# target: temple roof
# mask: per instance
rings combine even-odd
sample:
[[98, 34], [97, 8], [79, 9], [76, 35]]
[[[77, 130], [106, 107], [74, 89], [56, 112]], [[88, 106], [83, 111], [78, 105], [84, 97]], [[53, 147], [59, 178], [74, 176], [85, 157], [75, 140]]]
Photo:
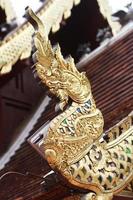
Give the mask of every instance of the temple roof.
[[[111, 127], [117, 123], [129, 114], [133, 109], [133, 74], [133, 56], [132, 52], [133, 40], [132, 36], [133, 34], [133, 30], [131, 26], [130, 28], [118, 37], [114, 38], [114, 42], [113, 40], [102, 47], [101, 47], [94, 52], [83, 61], [76, 66], [82, 71], [86, 71], [92, 86], [93, 95], [94, 95], [97, 105], [103, 113], [105, 121], [105, 130]], [[15, 141], [20, 143], [15, 150], [14, 148], [11, 158], [9, 155], [8, 161], [3, 168], [0, 173], [1, 175], [9, 171], [13, 171], [25, 174], [25, 176], [21, 176], [17, 175], [9, 174], [3, 178], [0, 184], [1, 192], [0, 197], [4, 200], [10, 200], [22, 197], [27, 200], [32, 198], [35, 199], [43, 199], [43, 198], [52, 200], [64, 198], [64, 195], [68, 195], [70, 192], [70, 190], [60, 183], [56, 183], [51, 186], [50, 185], [51, 189], [46, 192], [45, 187], [42, 182], [44, 182], [42, 178], [45, 174], [51, 170], [47, 163], [30, 145], [27, 141], [27, 138], [37, 131], [39, 128], [49, 120], [56, 116], [59, 111], [55, 112], [55, 106], [57, 102], [57, 99], [52, 99], [46, 107], [45, 107], [46, 103], [45, 101], [46, 97], [42, 103], [42, 108], [40, 112], [40, 117], [36, 119], [32, 125], [34, 127], [25, 135], [21, 136], [22, 138], [26, 137], [20, 141]], [[8, 194], [5, 192], [8, 188]], [[43, 108], [43, 104], [45, 108]], [[13, 182], [14, 177], [14, 184]]]

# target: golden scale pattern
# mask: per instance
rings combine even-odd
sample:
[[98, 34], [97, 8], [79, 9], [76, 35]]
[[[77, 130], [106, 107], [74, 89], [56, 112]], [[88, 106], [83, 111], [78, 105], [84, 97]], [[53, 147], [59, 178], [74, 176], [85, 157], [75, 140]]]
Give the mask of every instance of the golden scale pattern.
[[[46, 137], [44, 140], [44, 155], [51, 167], [63, 177], [71, 187], [77, 187], [81, 189], [87, 189], [89, 194], [84, 199], [99, 199], [108, 200], [113, 198], [113, 195], [118, 193], [124, 189], [133, 179], [133, 113], [132, 113], [118, 125], [111, 129], [106, 133], [103, 134], [103, 129], [104, 121], [101, 112], [96, 107], [91, 91], [90, 84], [84, 72], [80, 73], [76, 68], [73, 60], [71, 57], [65, 61], [62, 55], [58, 44], [53, 50], [47, 36], [43, 25], [39, 18], [29, 9], [28, 12], [31, 19], [31, 23], [35, 20], [39, 26], [35, 34], [34, 38], [36, 49], [36, 57], [37, 61], [36, 66], [36, 70], [43, 83], [47, 85], [52, 93], [59, 97], [60, 101], [60, 106], [62, 110], [68, 101], [69, 97], [72, 99], [72, 105], [51, 121], [51, 123]], [[88, 191], [92, 191], [92, 196]]]

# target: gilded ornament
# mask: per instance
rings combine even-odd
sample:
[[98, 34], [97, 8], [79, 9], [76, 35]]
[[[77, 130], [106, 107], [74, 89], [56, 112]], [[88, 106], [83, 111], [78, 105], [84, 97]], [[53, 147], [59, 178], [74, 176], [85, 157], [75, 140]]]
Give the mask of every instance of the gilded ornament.
[[[73, 99], [70, 107], [69, 107], [51, 121], [47, 135], [44, 139], [44, 154], [51, 167], [63, 178], [64, 178], [71, 187], [88, 190], [88, 195], [83, 199], [109, 200], [113, 198], [113, 195], [122, 191], [133, 178], [133, 113], [130, 114], [123, 123], [119, 124], [108, 132], [103, 134], [103, 128], [104, 122], [102, 114], [98, 108], [97, 110], [92, 94], [90, 84], [84, 72], [79, 73], [75, 66], [74, 61], [70, 56], [68, 59], [64, 59], [61, 53], [59, 45], [58, 45], [53, 49], [49, 40], [45, 32], [45, 28], [38, 17], [29, 9], [29, 14], [31, 17], [30, 21], [35, 21], [38, 25], [34, 38], [35, 45], [37, 50], [35, 54], [37, 60], [36, 64], [36, 70], [38, 75], [44, 84], [48, 86], [51, 92], [60, 98], [60, 106], [62, 110], [67, 103], [69, 98]], [[108, 133], [108, 141], [106, 139]], [[90, 191], [92, 191], [92, 196]]]
[[[26, 23], [16, 29], [10, 34], [5, 37], [0, 43], [0, 75], [3, 75], [10, 72], [12, 70], [12, 66], [20, 59], [20, 60], [28, 58], [31, 54], [32, 44], [32, 36], [34, 32], [34, 30], [32, 26], [27, 22]], [[51, 0], [47, 0], [37, 14], [41, 19], [43, 22], [44, 20], [48, 23], [45, 23], [45, 28], [48, 35], [51, 29], [54, 33], [55, 32], [60, 28], [60, 24], [64, 15], [65, 15], [66, 18], [70, 16], [64, 13], [68, 13], [69, 11], [69, 15], [71, 14], [71, 10], [73, 6], [73, 5], [77, 5], [81, 1], [79, 0]], [[8, 0], [0, 0], [0, 6], [1, 6], [7, 10], [7, 7], [8, 9], [10, 4], [9, 4]]]

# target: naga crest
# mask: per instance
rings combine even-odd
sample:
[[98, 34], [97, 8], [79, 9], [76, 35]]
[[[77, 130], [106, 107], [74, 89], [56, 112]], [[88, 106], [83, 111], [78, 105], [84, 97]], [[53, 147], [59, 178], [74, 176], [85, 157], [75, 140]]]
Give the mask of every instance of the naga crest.
[[[39, 18], [34, 14], [32, 10], [28, 8], [28, 14], [30, 18], [29, 20], [37, 31], [36, 32], [34, 38], [35, 46], [37, 50], [35, 54], [35, 57], [37, 61], [35, 65], [36, 65], [37, 74], [44, 84], [45, 84], [49, 87], [50, 91], [58, 97], [59, 97], [60, 101], [61, 101], [60, 106], [62, 110], [68, 101], [69, 96], [72, 100], [73, 100], [78, 103], [82, 103], [87, 100], [90, 93], [90, 85], [88, 80], [86, 77], [84, 72], [81, 73], [76, 69], [73, 58], [70, 56], [66, 59], [64, 59], [61, 53], [60, 47], [59, 44], [53, 49], [44, 29], [44, 26]], [[35, 26], [35, 21], [36, 23], [37, 26]]]
[[122, 125], [116, 126], [116, 129], [110, 131], [108, 135], [108, 139], [106, 139], [107, 134], [103, 134], [103, 128], [104, 122], [102, 114], [98, 108], [97, 110], [91, 91], [90, 84], [84, 73], [81, 73], [76, 69], [73, 58], [64, 59], [61, 53], [59, 45], [58, 45], [53, 49], [45, 31], [43, 24], [37, 16], [29, 8], [28, 11], [29, 20], [37, 31], [36, 32], [34, 38], [35, 45], [37, 50], [35, 54], [37, 61], [35, 65], [38, 74], [43, 83], [47, 85], [52, 93], [59, 97], [61, 102], [60, 107], [63, 109], [67, 102], [69, 97], [73, 100], [72, 105], [51, 121], [46, 137], [44, 139], [44, 155], [50, 166], [69, 184], [74, 187], [91, 191], [97, 196], [93, 198], [88, 197], [88, 199], [107, 200], [112, 199], [113, 195], [121, 191], [133, 178], [133, 131], [132, 116], [129, 116], [126, 123], [126, 129], [122, 133], [123, 127], [120, 126]]

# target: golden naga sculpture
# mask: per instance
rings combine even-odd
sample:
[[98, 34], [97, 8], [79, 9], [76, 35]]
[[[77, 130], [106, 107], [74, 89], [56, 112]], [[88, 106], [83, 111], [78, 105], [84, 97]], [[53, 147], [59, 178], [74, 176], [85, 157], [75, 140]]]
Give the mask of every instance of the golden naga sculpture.
[[123, 128], [119, 128], [106, 134], [103, 134], [103, 126], [104, 122], [102, 114], [96, 107], [91, 91], [90, 84], [84, 72], [80, 73], [76, 68], [73, 60], [70, 56], [66, 61], [61, 54], [59, 44], [53, 50], [49, 40], [45, 33], [45, 29], [39, 18], [29, 9], [28, 10], [29, 19], [33, 26], [37, 29], [34, 36], [35, 45], [37, 50], [35, 54], [37, 61], [35, 65], [38, 74], [43, 83], [49, 87], [51, 92], [55, 94], [60, 100], [60, 106], [62, 110], [67, 103], [69, 96], [73, 101], [70, 107], [69, 107], [58, 116], [52, 120], [46, 137], [44, 140], [44, 151], [45, 157], [52, 169], [54, 169], [63, 179], [69, 185], [89, 192], [84, 198], [89, 199], [108, 200], [113, 198], [113, 195], [118, 193], [126, 187], [129, 182], [133, 179], [133, 118], [131, 115]]

